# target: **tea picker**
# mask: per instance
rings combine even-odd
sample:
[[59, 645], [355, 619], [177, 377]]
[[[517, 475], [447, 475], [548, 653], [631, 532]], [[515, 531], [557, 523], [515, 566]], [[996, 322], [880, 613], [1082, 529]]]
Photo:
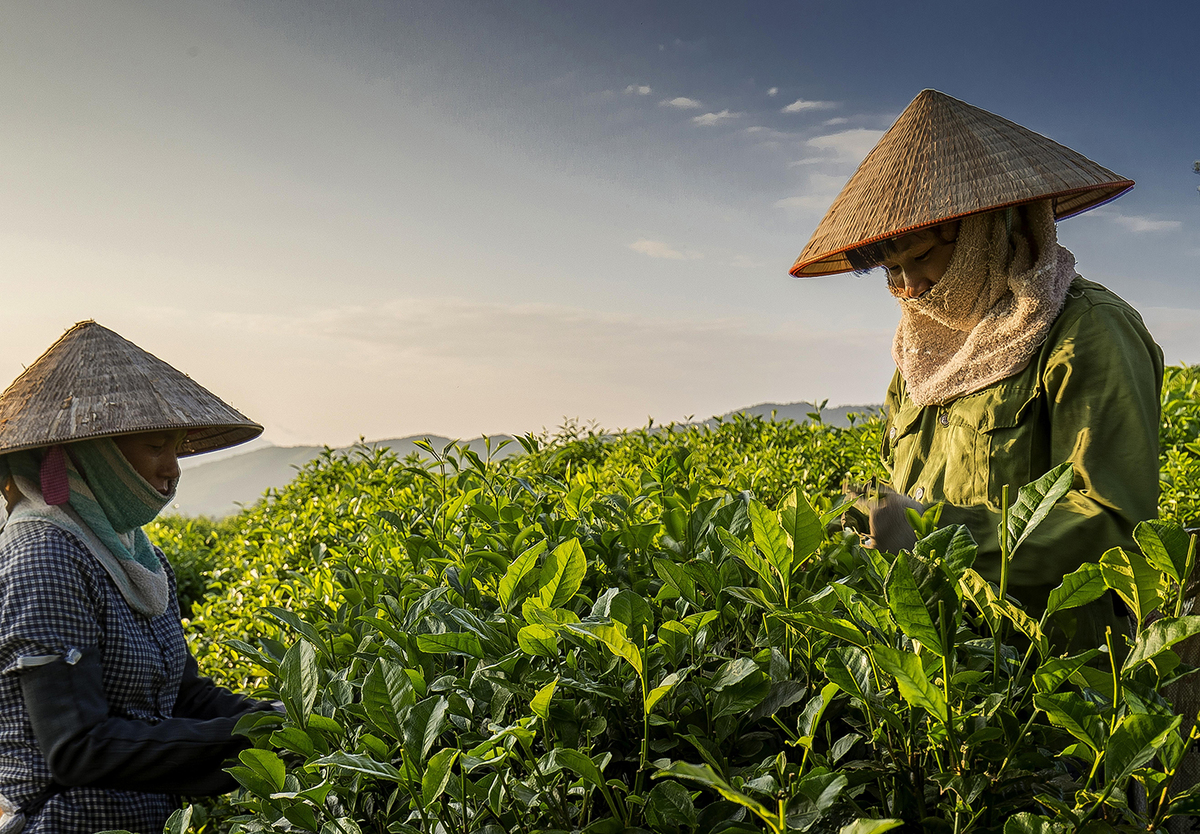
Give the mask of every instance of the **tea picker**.
[[0, 791], [4, 816], [0, 831], [82, 833], [108, 829], [157, 832], [180, 803], [179, 795], [218, 794], [236, 787], [222, 768], [247, 742], [231, 732], [241, 714], [272, 706], [231, 693], [201, 675], [185, 643], [172, 568], [141, 528], [172, 502], [179, 473], [176, 457], [233, 446], [258, 436], [262, 429], [179, 371], [111, 331], [89, 320], [70, 329], [0, 396], [0, 480], [11, 510], [0, 536]]

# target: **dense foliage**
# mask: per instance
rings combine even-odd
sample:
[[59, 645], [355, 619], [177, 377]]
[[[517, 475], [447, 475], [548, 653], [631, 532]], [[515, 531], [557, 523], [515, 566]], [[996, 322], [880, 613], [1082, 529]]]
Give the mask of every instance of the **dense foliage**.
[[[1113, 550], [1068, 578], [1050, 606], [1065, 613], [1113, 588], [1140, 618], [1136, 639], [1065, 657], [1045, 638], [1047, 619], [1035, 620], [972, 570], [974, 546], [963, 528], [936, 529], [936, 510], [917, 522], [925, 536], [913, 552], [894, 556], [867, 549], [839, 522], [840, 484], [878, 474], [879, 421], [872, 418], [848, 429], [738, 418], [712, 427], [675, 426], [610, 435], [569, 426], [555, 437], [523, 437], [521, 455], [430, 449], [427, 463], [378, 453], [326, 454], [257, 506], [213, 528], [166, 520], [152, 532], [177, 563], [217, 565], [189, 626], [205, 671], [236, 688], [261, 687], [284, 700], [288, 714], [245, 729], [257, 740], [237, 769], [240, 830], [485, 832], [549, 830], [696, 832], [886, 830], [906, 822], [914, 830], [989, 831], [1152, 830], [1170, 815], [1196, 812], [1200, 797], [1166, 797], [1191, 739], [1158, 691], [1187, 672], [1170, 649], [1200, 627], [1177, 603], [1196, 556], [1178, 523], [1200, 515], [1198, 368], [1172, 368], [1164, 401], [1162, 521], [1139, 528], [1140, 554]], [[1056, 471], [1026, 491], [1007, 522], [1012, 552], [1067, 483]]]

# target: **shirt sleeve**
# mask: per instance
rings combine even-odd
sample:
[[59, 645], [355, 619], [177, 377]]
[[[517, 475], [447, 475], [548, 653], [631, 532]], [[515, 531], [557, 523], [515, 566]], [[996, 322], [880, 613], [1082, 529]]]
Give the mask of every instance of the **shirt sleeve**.
[[38, 657], [65, 656], [70, 650], [97, 645], [101, 639], [99, 608], [105, 598], [80, 560], [80, 549], [68, 540], [66, 534], [49, 524], [21, 522], [21, 535], [10, 538], [0, 568], [0, 672], [8, 674], [17, 670], [18, 664]]
[[[1040, 377], [1046, 394], [1049, 429], [1049, 458], [1052, 466], [1068, 461], [1075, 467], [1072, 488], [1021, 546], [1009, 567], [1009, 586], [1057, 586], [1063, 576], [1087, 562], [1095, 562], [1109, 548], [1132, 545], [1132, 532], [1137, 523], [1157, 516], [1159, 461], [1159, 414], [1163, 369], [1162, 354], [1133, 310], [1120, 304], [1096, 303], [1065, 328], [1051, 352]], [[980, 546], [976, 567], [990, 581], [1000, 580], [999, 513], [987, 506], [945, 507], [941, 522], [966, 524]], [[1012, 486], [1011, 500], [1015, 501], [1017, 484]]]

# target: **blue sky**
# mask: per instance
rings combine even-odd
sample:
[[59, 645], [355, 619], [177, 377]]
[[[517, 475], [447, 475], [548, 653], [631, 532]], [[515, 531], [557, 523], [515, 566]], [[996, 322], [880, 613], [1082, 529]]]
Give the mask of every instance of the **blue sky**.
[[898, 313], [879, 276], [794, 280], [786, 272], [834, 196], [879, 135], [921, 89], [931, 86], [1048, 135], [1139, 183], [1121, 200], [1059, 226], [1084, 275], [1109, 286], [1140, 309], [1171, 361], [1200, 362], [1199, 195], [1191, 164], [1200, 157], [1196, 4], [1057, 3], [371, 2], [60, 3], [9, 5], [0, 44], [0, 256], [5, 300], [0, 307], [0, 374], [11, 380], [73, 321], [93, 317], [176, 365], [262, 423], [275, 443], [328, 443], [427, 432], [465, 436], [553, 427], [568, 415], [614, 427], [713, 414], [762, 401], [878, 402], [892, 370], [888, 348]]

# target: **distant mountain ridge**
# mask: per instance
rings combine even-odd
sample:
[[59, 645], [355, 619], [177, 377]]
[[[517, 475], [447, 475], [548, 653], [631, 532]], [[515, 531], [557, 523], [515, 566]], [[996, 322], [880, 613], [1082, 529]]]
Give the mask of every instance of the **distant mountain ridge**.
[[[169, 511], [188, 516], [206, 516], [221, 518], [259, 500], [267, 489], [284, 487], [303, 466], [321, 454], [325, 446], [275, 446], [259, 439], [243, 450], [234, 450], [183, 462], [184, 471], [176, 498]], [[739, 413], [770, 419], [806, 422], [817, 407], [810, 402], [783, 403], [765, 403], [741, 409], [703, 421], [710, 425]], [[415, 443], [426, 439], [437, 449], [451, 442], [450, 438], [433, 435], [414, 435], [407, 437], [366, 442], [366, 446], [388, 448], [402, 458], [413, 452], [424, 454]], [[849, 413], [867, 416], [879, 411], [880, 405], [829, 407], [820, 411], [823, 422], [842, 427], [850, 425]], [[485, 451], [487, 441], [482, 436], [464, 443], [479, 454]], [[493, 450], [510, 436], [496, 435], [489, 438]], [[520, 450], [515, 442], [505, 452]]]

